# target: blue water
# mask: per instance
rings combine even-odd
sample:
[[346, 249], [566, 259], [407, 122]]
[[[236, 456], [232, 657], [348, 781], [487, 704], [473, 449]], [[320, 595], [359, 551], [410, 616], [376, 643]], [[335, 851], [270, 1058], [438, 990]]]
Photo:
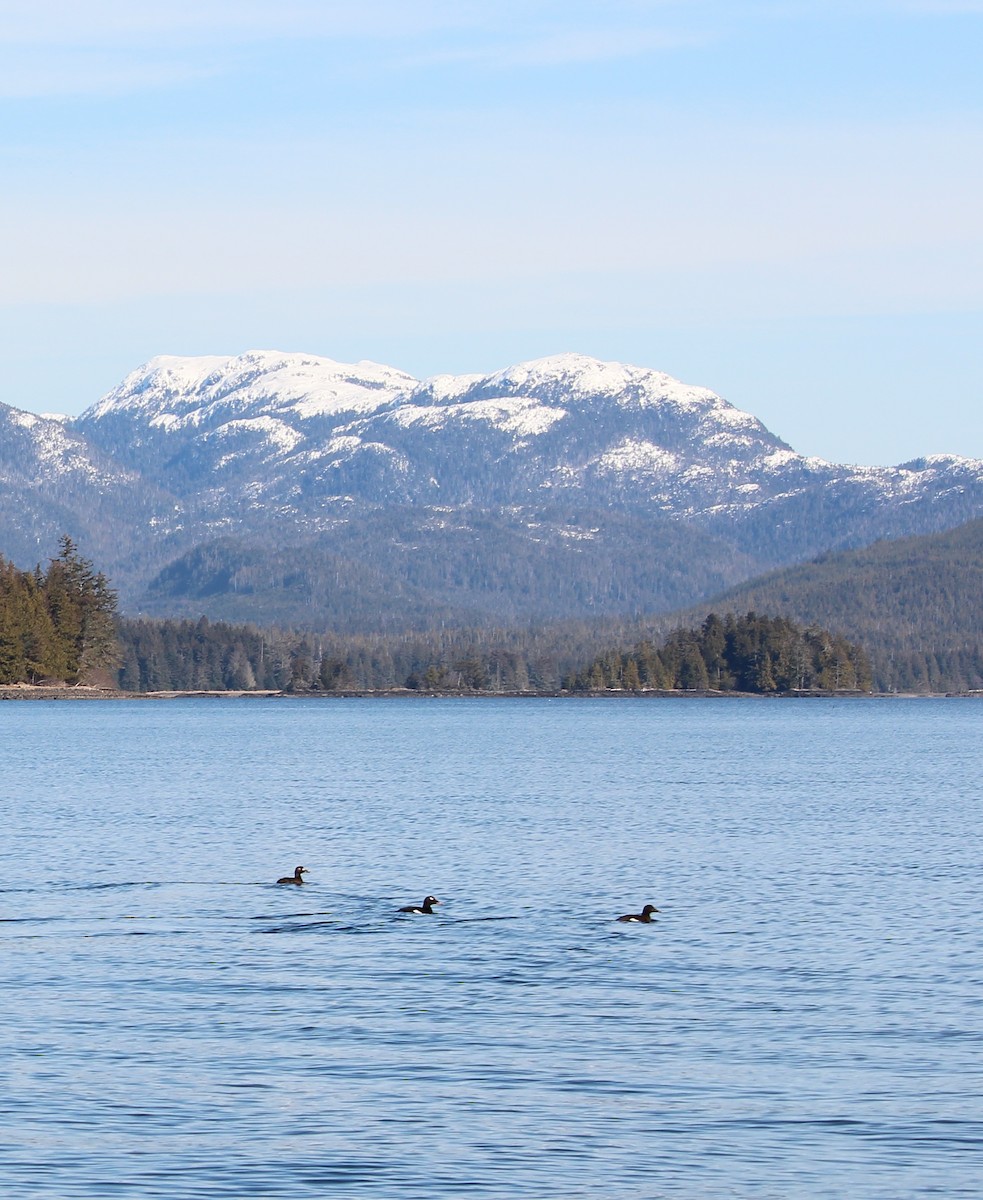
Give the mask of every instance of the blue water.
[[[0, 1182], [13, 1197], [254, 1197], [479, 1198], [980, 1197], [983, 1167], [983, 925], [980, 919], [983, 703], [971, 700], [822, 701], [232, 700], [1, 704], [0, 712]], [[661, 909], [657, 925], [621, 925], [612, 919], [649, 901]], [[396, 913], [431, 891], [444, 902], [431, 918]], [[303, 889], [272, 883], [300, 863], [310, 869]]]

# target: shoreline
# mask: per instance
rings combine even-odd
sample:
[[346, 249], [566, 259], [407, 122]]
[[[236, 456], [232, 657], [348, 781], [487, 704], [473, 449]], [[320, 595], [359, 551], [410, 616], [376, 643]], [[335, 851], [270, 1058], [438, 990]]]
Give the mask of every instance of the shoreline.
[[375, 691], [289, 692], [281, 690], [172, 690], [148, 692], [135, 692], [79, 685], [17, 685], [0, 685], [0, 701], [60, 701], [216, 699], [240, 699], [281, 700], [310, 699], [326, 700], [353, 699], [423, 700], [442, 699], [481, 700], [512, 699], [611, 700], [619, 701], [715, 699], [794, 700], [861, 699], [865, 700], [983, 698], [983, 691], [951, 692], [912, 692], [896, 693], [847, 691], [833, 692], [807, 691], [784, 693], [760, 693], [705, 690], [683, 691], [652, 690], [636, 691], [611, 690], [580, 692], [555, 691], [543, 692], [423, 692], [410, 689], [391, 689]]

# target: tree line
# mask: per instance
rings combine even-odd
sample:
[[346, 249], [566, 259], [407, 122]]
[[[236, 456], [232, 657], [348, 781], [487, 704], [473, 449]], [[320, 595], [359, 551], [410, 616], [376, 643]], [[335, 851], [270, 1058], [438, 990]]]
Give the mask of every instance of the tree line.
[[130, 691], [267, 689], [315, 693], [377, 692], [396, 689], [428, 693], [482, 694], [629, 691], [733, 691], [767, 693], [818, 690], [834, 692], [870, 690], [870, 666], [862, 649], [824, 630], [800, 628], [789, 620], [749, 614], [742, 616], [711, 614], [698, 629], [675, 629], [659, 644], [647, 639], [628, 651], [611, 650], [588, 660], [582, 648], [564, 651], [543, 632], [464, 630], [370, 637], [316, 635], [200, 621], [121, 621], [120, 632], [123, 645], [120, 686]]
[[963, 644], [929, 651], [906, 645], [901, 637], [879, 650], [873, 668], [857, 642], [813, 624], [749, 611], [742, 615], [710, 613], [691, 628], [669, 628], [667, 622], [566, 621], [507, 628], [462, 625], [419, 632], [311, 632], [191, 619], [132, 619], [118, 616], [115, 590], [67, 536], [45, 570], [22, 571], [0, 557], [0, 683], [95, 682], [129, 691], [268, 690], [319, 693], [369, 692], [402, 689], [424, 693], [501, 694], [720, 690], [769, 693], [802, 691], [903, 690], [939, 692], [983, 687], [983, 646], [968, 631]]
[[871, 687], [871, 666], [862, 648], [823, 629], [801, 627], [786, 618], [761, 616], [751, 611], [744, 616], [709, 614], [699, 628], [674, 630], [660, 645], [644, 639], [629, 651], [604, 653], [566, 682], [567, 691], [628, 690], [735, 691], [762, 694], [787, 693], [798, 691], [869, 691]]
[[21, 571], [0, 556], [0, 684], [32, 683], [55, 680], [73, 684], [97, 678], [102, 682], [114, 682], [119, 650], [116, 621], [116, 595], [105, 576], [79, 554], [77, 545], [66, 535], [60, 541], [60, 552], [43, 572], [40, 565], [32, 571]]
[[120, 688], [132, 691], [182, 690], [281, 690], [289, 692], [367, 692], [400, 689], [436, 692], [530, 692], [559, 690], [563, 666], [555, 653], [520, 633], [471, 629], [396, 635], [353, 635], [321, 634], [209, 621], [204, 617], [196, 621], [159, 619], [120, 620], [121, 655]]

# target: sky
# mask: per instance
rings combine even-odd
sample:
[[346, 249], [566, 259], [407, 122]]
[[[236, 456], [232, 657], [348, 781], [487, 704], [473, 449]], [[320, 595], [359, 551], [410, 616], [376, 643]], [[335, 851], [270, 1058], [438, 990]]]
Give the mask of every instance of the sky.
[[983, 0], [192, 0], [0, 0], [0, 402], [37, 412], [79, 413], [150, 357], [276, 349], [387, 363], [417, 375], [488, 371], [567, 350], [654, 368], [723, 394], [803, 453], [843, 462], [889, 465], [936, 452], [983, 457], [983, 83]]

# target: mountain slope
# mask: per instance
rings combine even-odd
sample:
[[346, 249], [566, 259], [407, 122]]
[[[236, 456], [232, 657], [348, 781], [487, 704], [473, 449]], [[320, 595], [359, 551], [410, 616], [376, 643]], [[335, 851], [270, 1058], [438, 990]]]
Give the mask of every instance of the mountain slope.
[[754, 418], [705, 389], [686, 386], [657, 371], [562, 354], [485, 376], [441, 376], [419, 384], [402, 372], [370, 363], [348, 365], [310, 356], [253, 352], [231, 359], [154, 359], [73, 423], [74, 428], [126, 466], [181, 498], [196, 521], [226, 526], [260, 522], [273, 511], [280, 526], [292, 520], [306, 532], [327, 527], [354, 506], [510, 506], [553, 502], [595, 508], [603, 506], [690, 520], [733, 540], [746, 553], [779, 563], [833, 544], [846, 544], [888, 533], [938, 529], [983, 511], [983, 462], [941, 457], [887, 469], [845, 467], [798, 455]]
[[935, 690], [938, 683], [952, 691], [983, 687], [983, 520], [978, 519], [944, 533], [880, 542], [862, 549], [829, 555], [742, 584], [679, 617], [685, 622], [713, 611], [755, 612], [788, 617], [794, 621], [826, 627], [862, 643], [871, 656], [877, 685], [883, 689]]
[[144, 481], [138, 472], [122, 468], [113, 457], [56, 419], [45, 418], [0, 404], [0, 553], [27, 568], [54, 555], [60, 535], [67, 533], [86, 548], [87, 554], [116, 566], [132, 546], [134, 528], [156, 528], [159, 535], [166, 537], [168, 499]]
[[204, 543], [171, 563], [150, 582], [141, 600], [142, 612], [155, 615], [194, 615], [351, 632], [440, 628], [450, 625], [506, 624], [639, 609], [638, 598], [644, 596], [650, 606], [672, 609], [697, 594], [708, 594], [746, 576], [752, 568], [745, 556], [699, 529], [669, 521], [643, 521], [621, 513], [545, 508], [520, 512], [418, 508], [383, 509], [351, 519], [311, 539], [262, 548], [246, 539], [226, 538]]
[[[456, 612], [496, 621], [672, 610], [767, 569], [884, 537], [943, 530], [983, 513], [983, 462], [942, 456], [887, 469], [840, 466], [797, 454], [753, 417], [703, 388], [687, 386], [660, 372], [568, 354], [525, 363], [489, 375], [439, 376], [423, 382], [379, 363], [344, 364], [310, 355], [257, 351], [234, 357], [154, 358], [73, 422], [28, 430], [6, 456], [23, 474], [10, 488], [26, 499], [0, 512], [0, 547], [21, 560], [29, 530], [71, 533], [116, 581], [129, 611], [190, 611], [196, 603], [226, 619], [303, 619], [309, 626], [336, 620], [416, 621]], [[63, 439], [62, 465], [43, 455], [44, 438]], [[230, 562], [212, 572], [215, 555]], [[72, 455], [87, 467], [68, 470]], [[344, 589], [326, 586], [344, 574]]]
[[421, 384], [401, 373], [369, 363], [346, 365], [307, 356], [255, 352], [227, 360], [154, 359], [73, 423], [76, 430], [155, 483], [199, 501], [201, 512], [230, 513], [230, 490], [245, 491], [250, 509], [274, 502], [308, 524], [326, 519], [349, 504], [514, 504], [557, 495], [579, 499], [584, 495], [679, 514], [682, 491], [723, 494], [752, 463], [789, 450], [757, 421], [704, 389], [686, 387], [660, 373], [565, 354], [484, 377], [439, 377]]

